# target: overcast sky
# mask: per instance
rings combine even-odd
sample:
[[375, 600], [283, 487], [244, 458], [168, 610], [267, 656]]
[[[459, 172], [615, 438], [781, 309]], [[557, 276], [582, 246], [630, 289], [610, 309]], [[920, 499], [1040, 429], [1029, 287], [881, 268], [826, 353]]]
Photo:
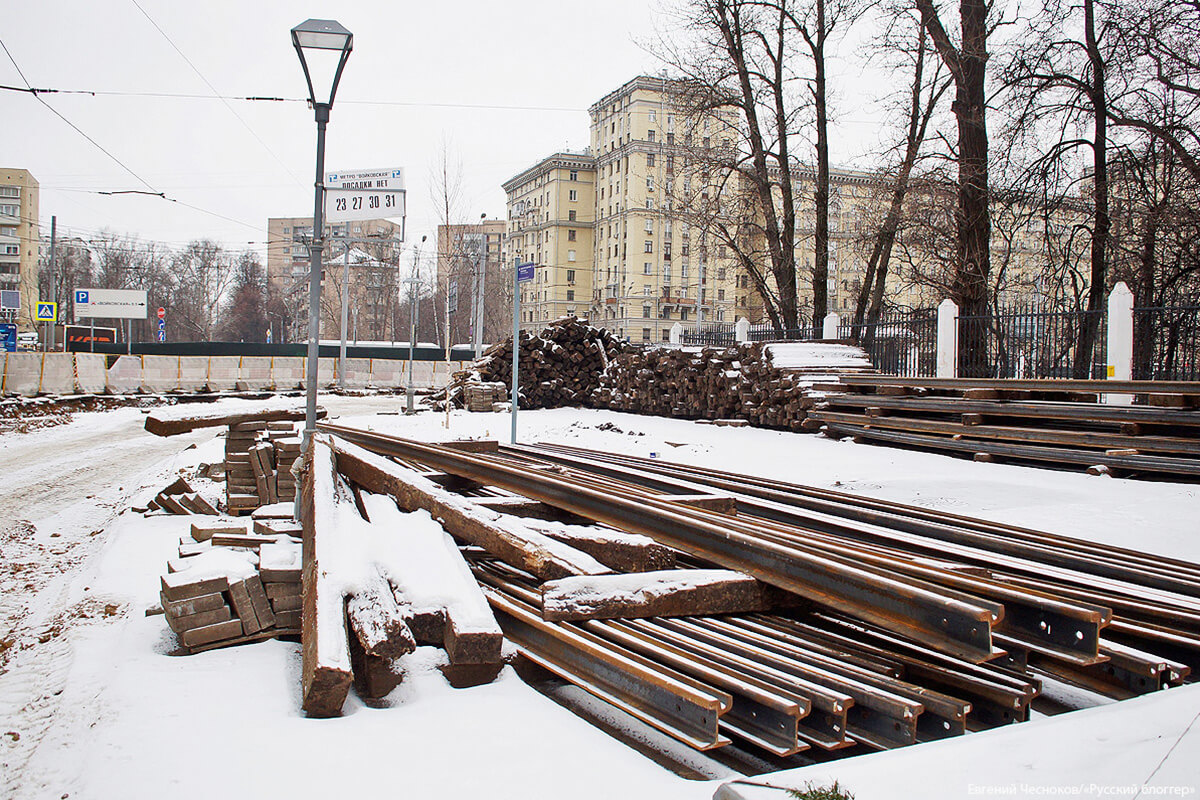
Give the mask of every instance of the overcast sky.
[[[354, 48], [338, 91], [327, 136], [328, 170], [404, 166], [408, 174], [408, 241], [431, 232], [438, 221], [429, 186], [442, 143], [463, 168], [463, 219], [504, 215], [504, 194], [499, 184], [552, 151], [588, 145], [588, 106], [635, 75], [662, 68], [638, 43], [652, 41], [663, 21], [647, 0], [607, 0], [601, 4], [561, 0], [446, 0], [429, 3], [353, 0], [318, 3], [277, 0], [0, 0], [0, 35], [12, 58], [0, 51], [0, 84], [98, 93], [40, 96], [95, 144], [29, 93], [0, 92], [0, 166], [29, 169], [41, 184], [40, 218], [45, 225], [57, 214], [59, 230], [88, 237], [105, 228], [178, 247], [198, 237], [265, 251], [267, 217], [311, 215], [316, 133], [312, 113], [302, 102], [215, 100], [213, 96], [305, 98], [302, 70], [290, 42], [289, 29], [307, 18], [335, 18], [355, 34]], [[836, 137], [835, 160], [847, 161], [863, 150], [867, 98], [849, 90], [840, 101], [843, 119], [856, 134]], [[144, 196], [98, 194], [126, 190], [161, 191], [177, 203]]]

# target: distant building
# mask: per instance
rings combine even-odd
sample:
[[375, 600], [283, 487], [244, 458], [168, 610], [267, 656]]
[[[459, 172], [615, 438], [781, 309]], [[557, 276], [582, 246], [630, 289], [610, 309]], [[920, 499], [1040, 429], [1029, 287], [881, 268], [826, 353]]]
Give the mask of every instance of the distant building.
[[506, 224], [503, 219], [485, 219], [477, 223], [441, 225], [437, 227], [437, 253], [436, 260], [439, 313], [443, 310], [447, 301], [451, 303], [450, 326], [452, 343], [471, 343], [472, 339], [478, 285], [482, 292], [483, 344], [500, 341], [511, 328], [511, 291], [503, 281], [502, 269]]
[[[326, 224], [323, 255], [322, 308], [320, 318], [320, 338], [341, 338], [341, 296], [346, 290], [349, 307], [347, 324], [349, 337], [380, 341], [395, 337], [395, 312], [398, 301], [398, 269], [402, 230], [400, 225], [385, 219]], [[310, 267], [309, 248], [313, 232], [313, 217], [268, 218], [267, 279], [278, 317], [271, 321], [282, 326], [285, 341], [306, 341], [308, 334], [308, 308]], [[349, 284], [344, 283], [347, 261], [349, 265]]]
[[38, 300], [39, 210], [39, 183], [28, 170], [14, 168], [0, 168], [0, 289], [20, 291], [21, 305], [16, 321], [20, 332], [33, 331], [36, 327], [34, 320], [35, 307]]

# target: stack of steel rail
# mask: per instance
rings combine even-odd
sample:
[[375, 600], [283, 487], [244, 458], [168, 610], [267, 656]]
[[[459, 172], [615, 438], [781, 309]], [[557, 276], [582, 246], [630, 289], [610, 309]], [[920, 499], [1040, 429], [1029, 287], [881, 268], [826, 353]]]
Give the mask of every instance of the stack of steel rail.
[[[693, 747], [706, 750], [736, 740], [781, 757], [811, 747], [832, 751], [857, 743], [870, 748], [889, 748], [1026, 719], [1044, 681], [1074, 685], [1117, 700], [1185, 682], [1200, 660], [1200, 565], [910, 506], [678, 464], [558, 446], [498, 446], [494, 452], [468, 452], [325, 423], [321, 429], [367, 450], [450, 477], [481, 502], [517, 495], [577, 523], [605, 526], [645, 535], [678, 551], [683, 564], [732, 568], [794, 595], [797, 607], [750, 614], [551, 622], [543, 616], [540, 580], [494, 553], [465, 549], [507, 636], [528, 659]], [[737, 513], [724, 513], [693, 500], [718, 495], [732, 501]]]
[[[1200, 382], [903, 378], [873, 375], [843, 375], [818, 408], [810, 412], [807, 425], [837, 437], [850, 436], [858, 440], [961, 453], [986, 461], [1001, 459], [1134, 474], [1163, 475], [1200, 479]], [[1104, 402], [1119, 395], [1121, 403]]]

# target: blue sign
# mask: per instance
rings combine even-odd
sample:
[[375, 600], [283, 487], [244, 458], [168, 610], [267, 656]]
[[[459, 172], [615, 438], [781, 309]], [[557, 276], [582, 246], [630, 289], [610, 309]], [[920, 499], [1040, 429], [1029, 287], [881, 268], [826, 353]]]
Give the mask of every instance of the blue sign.
[[524, 264], [517, 265], [517, 278], [518, 282], [526, 282], [534, 279], [535, 271], [535, 264], [531, 262]]
[[159, 317], [158, 322], [158, 328], [160, 331], [165, 329], [165, 319]]
[[57, 303], [53, 302], [37, 302], [35, 309], [35, 321], [40, 322], [55, 322], [57, 318]]
[[86, 290], [76, 290], [75, 295], [75, 302], [79, 304], [89, 304], [89, 292]]
[[159, 342], [161, 343], [165, 342], [165, 331], [163, 328], [159, 328], [157, 336]]
[[15, 324], [9, 323], [0, 323], [0, 340], [3, 344], [3, 351], [12, 352], [16, 352], [17, 332], [17, 328]]

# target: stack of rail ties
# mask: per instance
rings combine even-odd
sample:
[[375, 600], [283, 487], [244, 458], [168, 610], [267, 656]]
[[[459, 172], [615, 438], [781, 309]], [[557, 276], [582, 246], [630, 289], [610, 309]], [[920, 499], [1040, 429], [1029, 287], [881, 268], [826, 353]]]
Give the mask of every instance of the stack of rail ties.
[[[804, 758], [897, 747], [1027, 720], [1032, 704], [1054, 709], [1047, 696], [1068, 695], [1064, 683], [1119, 700], [1184, 683], [1200, 663], [1200, 565], [922, 508], [679, 464], [559, 446], [473, 445], [473, 452], [324, 423], [341, 472], [357, 482], [430, 510], [458, 541], [504, 633], [523, 657], [680, 741], [703, 751], [735, 744], [729, 751], [778, 766], [790, 755], [812, 749]], [[576, 556], [548, 547], [550, 537]]]
[[809, 412], [810, 423], [823, 425], [827, 435], [879, 443], [966, 454], [980, 461], [1008, 460], [1074, 468], [1102, 474], [1165, 476], [1194, 480], [1200, 478], [1200, 382], [901, 378], [875, 375], [842, 375], [818, 409]]

